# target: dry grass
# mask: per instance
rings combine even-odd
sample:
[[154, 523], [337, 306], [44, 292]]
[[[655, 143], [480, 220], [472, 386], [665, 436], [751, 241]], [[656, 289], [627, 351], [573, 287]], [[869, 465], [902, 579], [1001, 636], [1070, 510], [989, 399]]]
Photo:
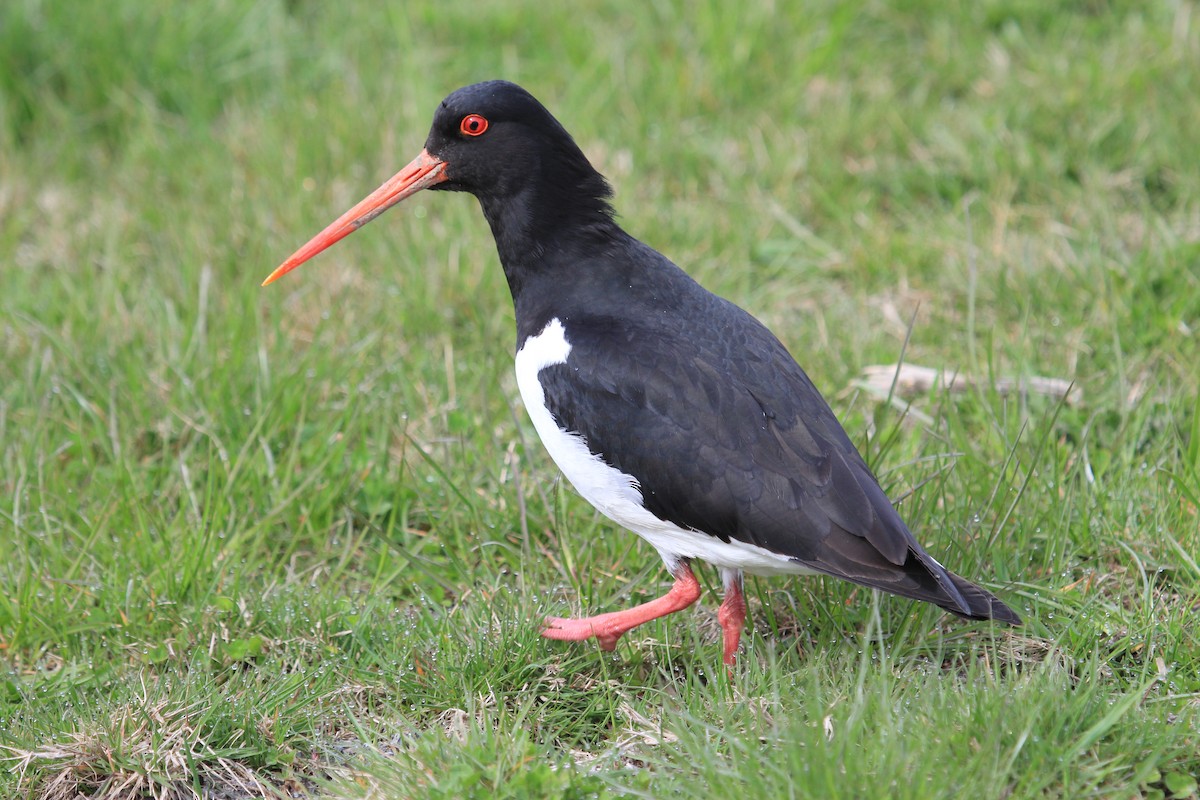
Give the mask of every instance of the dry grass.
[[245, 800], [252, 798], [271, 799], [289, 795], [277, 776], [267, 777], [235, 758], [220, 756], [204, 739], [195, 719], [200, 711], [159, 705], [122, 706], [108, 718], [68, 734], [59, 741], [47, 742], [32, 750], [8, 746], [10, 769], [17, 774], [18, 788], [38, 800], [76, 800], [83, 797], [99, 800]]

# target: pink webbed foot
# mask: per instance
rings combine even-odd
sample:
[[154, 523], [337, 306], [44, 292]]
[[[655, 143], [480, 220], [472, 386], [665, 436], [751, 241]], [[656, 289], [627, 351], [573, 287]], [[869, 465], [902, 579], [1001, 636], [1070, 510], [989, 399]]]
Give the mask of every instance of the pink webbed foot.
[[676, 582], [666, 595], [630, 609], [577, 619], [550, 617], [545, 619], [541, 635], [547, 638], [566, 641], [582, 641], [593, 637], [597, 639], [601, 650], [610, 651], [614, 649], [620, 637], [637, 626], [686, 608], [696, 602], [701, 592], [699, 584], [687, 563], [683, 562], [675, 573]]
[[541, 635], [546, 638], [564, 641], [581, 641], [595, 637], [601, 650], [608, 651], [615, 649], [618, 640], [629, 628], [623, 626], [620, 616], [622, 611], [582, 618], [568, 618], [546, 617]]

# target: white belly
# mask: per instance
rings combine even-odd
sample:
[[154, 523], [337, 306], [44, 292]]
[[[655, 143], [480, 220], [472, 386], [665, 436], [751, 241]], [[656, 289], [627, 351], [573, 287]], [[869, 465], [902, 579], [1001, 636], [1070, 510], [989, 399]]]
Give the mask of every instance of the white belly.
[[600, 457], [591, 453], [583, 436], [560, 428], [546, 405], [544, 391], [538, 377], [544, 367], [566, 363], [571, 349], [561, 322], [556, 318], [550, 321], [540, 334], [527, 339], [516, 357], [517, 385], [528, 413], [545, 447], [559, 468], [578, 492], [606, 517], [641, 536], [657, 549], [671, 572], [682, 558], [696, 558], [726, 569], [740, 570], [760, 575], [813, 573], [792, 560], [754, 545], [733, 541], [727, 543], [705, 533], [686, 529], [660, 519], [645, 509], [637, 480], [604, 462]]

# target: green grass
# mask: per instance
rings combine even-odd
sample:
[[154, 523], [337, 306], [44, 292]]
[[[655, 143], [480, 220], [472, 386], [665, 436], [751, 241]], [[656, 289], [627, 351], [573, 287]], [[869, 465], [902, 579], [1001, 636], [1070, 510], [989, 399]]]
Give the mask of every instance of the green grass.
[[[1195, 123], [1200, 119], [1200, 10], [1194, 2], [850, 2], [633, 5], [451, 2], [354, 8], [305, 1], [72, 4], [11, 0], [0, 6], [0, 753], [0, 797], [232, 797], [306, 790], [327, 797], [1055, 797], [1196, 797], [1200, 761], [1200, 182]], [[487, 228], [470, 196], [421, 195], [268, 290], [257, 285], [283, 257], [417, 153], [438, 100], [458, 85], [495, 76], [520, 81], [548, 104], [613, 182], [625, 226], [769, 324], [809, 369], [931, 553], [1015, 605], [1028, 624], [1013, 631], [948, 619], [936, 609], [822, 579], [749, 581], [752, 623], [734, 679], [721, 674], [714, 574], [700, 608], [636, 630], [612, 654], [538, 637], [542, 614], [610, 610], [660, 594], [669, 582], [652, 550], [602, 520], [560, 480], [520, 407], [511, 373], [513, 315]], [[928, 390], [887, 403], [854, 387], [861, 367], [898, 361], [971, 374], [968, 391]], [[1074, 380], [1073, 401], [996, 391], [995, 381], [1038, 376]]]

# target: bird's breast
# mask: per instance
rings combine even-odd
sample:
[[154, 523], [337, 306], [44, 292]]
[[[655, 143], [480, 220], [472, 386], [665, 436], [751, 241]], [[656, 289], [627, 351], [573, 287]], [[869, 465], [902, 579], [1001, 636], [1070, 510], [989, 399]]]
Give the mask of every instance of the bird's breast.
[[541, 372], [548, 367], [569, 363], [571, 348], [562, 322], [554, 317], [540, 333], [527, 338], [517, 354], [515, 366], [518, 388], [529, 415], [545, 447], [559, 468], [580, 494], [604, 514], [620, 524], [631, 526], [645, 518], [656, 519], [644, 508], [642, 496], [635, 478], [607, 464], [600, 455], [591, 452], [584, 435], [561, 426], [550, 411], [544, 388], [539, 378]]

